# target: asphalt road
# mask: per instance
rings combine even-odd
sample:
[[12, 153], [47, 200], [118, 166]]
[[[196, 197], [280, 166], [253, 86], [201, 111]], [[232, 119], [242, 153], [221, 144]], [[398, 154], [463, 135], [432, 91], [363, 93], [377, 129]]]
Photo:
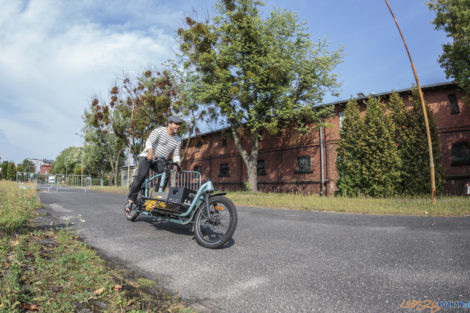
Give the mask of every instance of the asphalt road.
[[[126, 221], [123, 210], [124, 195], [77, 191], [40, 192], [41, 201], [46, 205], [46, 211], [57, 218], [57, 222], [72, 222], [84, 240], [112, 260], [143, 273], [204, 312], [416, 312], [416, 308], [400, 308], [404, 300], [455, 301], [470, 302], [470, 218], [439, 218], [417, 217], [373, 216], [238, 207], [238, 226], [232, 241], [224, 249], [214, 250], [206, 249], [198, 245], [188, 227], [141, 218], [135, 222]], [[431, 312], [430, 308], [421, 312]]]

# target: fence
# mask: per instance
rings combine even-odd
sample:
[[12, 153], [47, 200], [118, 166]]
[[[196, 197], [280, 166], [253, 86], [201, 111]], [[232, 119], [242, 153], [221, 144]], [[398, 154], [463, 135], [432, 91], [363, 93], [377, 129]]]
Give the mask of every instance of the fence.
[[93, 182], [100, 181], [100, 179], [93, 179], [89, 176], [83, 175], [75, 175], [53, 174], [44, 174], [25, 172], [18, 172], [16, 178], [17, 183], [35, 182], [38, 184], [38, 188], [46, 188], [50, 190], [52, 188], [82, 188], [86, 189], [91, 187], [93, 184]]

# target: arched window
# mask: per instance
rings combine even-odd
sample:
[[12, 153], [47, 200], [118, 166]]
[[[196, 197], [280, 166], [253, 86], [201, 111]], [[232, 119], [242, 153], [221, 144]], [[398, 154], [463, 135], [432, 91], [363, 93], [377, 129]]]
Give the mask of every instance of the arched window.
[[452, 166], [465, 165], [470, 165], [470, 143], [468, 142], [458, 142], [452, 145]]

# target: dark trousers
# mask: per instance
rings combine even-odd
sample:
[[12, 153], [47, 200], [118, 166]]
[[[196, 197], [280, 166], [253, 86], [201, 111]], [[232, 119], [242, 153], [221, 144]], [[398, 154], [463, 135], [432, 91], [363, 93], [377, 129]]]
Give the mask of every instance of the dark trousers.
[[135, 201], [143, 183], [148, 176], [150, 168], [154, 170], [157, 170], [153, 168], [152, 167], [152, 161], [147, 159], [146, 157], [139, 157], [139, 161], [137, 175], [134, 179], [130, 188], [128, 195], [128, 200], [130, 200]]

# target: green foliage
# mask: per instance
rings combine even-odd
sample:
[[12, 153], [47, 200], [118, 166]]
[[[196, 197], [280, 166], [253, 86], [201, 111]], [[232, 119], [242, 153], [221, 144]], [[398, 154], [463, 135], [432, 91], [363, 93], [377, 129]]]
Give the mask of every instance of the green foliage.
[[201, 99], [203, 92], [200, 85], [201, 77], [198, 73], [191, 68], [181, 68], [181, 64], [185, 61], [180, 57], [178, 61], [168, 60], [168, 72], [174, 85], [176, 92], [175, 100], [172, 104], [172, 110], [180, 116], [186, 122], [181, 125], [179, 132], [188, 139], [183, 141], [182, 146], [181, 160], [184, 160], [193, 135], [197, 135], [200, 131], [198, 127], [203, 122], [209, 123], [217, 121], [218, 115], [213, 107], [204, 108], [200, 107]]
[[341, 194], [345, 196], [356, 196], [362, 192], [362, 169], [363, 165], [362, 160], [364, 142], [362, 138], [364, 131], [364, 122], [360, 114], [358, 105], [356, 101], [348, 101], [345, 111], [345, 115], [340, 132], [341, 139], [338, 145], [337, 152], [337, 169], [339, 174], [339, 178], [337, 186]]
[[119, 172], [124, 160], [124, 153], [127, 141], [123, 134], [123, 129], [126, 128], [126, 120], [122, 111], [116, 107], [111, 111], [106, 110], [105, 121], [96, 119], [98, 115], [97, 109], [98, 105], [94, 106], [92, 105], [89, 112], [85, 111], [83, 118], [84, 122], [84, 126], [81, 131], [84, 134], [85, 144], [83, 148], [84, 154], [84, 165], [91, 174], [102, 178], [110, 170], [113, 174], [114, 185], [118, 184], [117, 183]]
[[[258, 144], [262, 131], [267, 130], [272, 133], [307, 119], [311, 121], [319, 119], [330, 112], [330, 107], [313, 108], [313, 104], [321, 102], [325, 93], [333, 90], [337, 87], [336, 78], [331, 72], [341, 59], [339, 51], [329, 52], [325, 41], [312, 42], [308, 34], [304, 23], [300, 23], [295, 15], [286, 11], [274, 10], [268, 18], [262, 19], [259, 13], [260, 1], [247, 0], [219, 1], [216, 6], [219, 13], [214, 19], [212, 23], [195, 21], [188, 17], [186, 27], [178, 30], [180, 41], [180, 49], [185, 59], [186, 68], [192, 67], [200, 75], [198, 85], [201, 103], [219, 114], [225, 124], [229, 125], [238, 150], [247, 166], [250, 185], [252, 190], [256, 190], [256, 167], [258, 152]], [[242, 147], [240, 134], [249, 134], [249, 152]]]
[[[416, 152], [415, 142], [416, 128], [414, 124], [414, 117], [410, 115], [410, 112], [404, 104], [402, 97], [397, 93], [395, 92], [391, 94], [388, 106], [390, 110], [390, 117], [393, 123], [393, 138], [398, 148], [398, 152], [402, 161], [400, 169], [401, 181], [397, 186], [396, 190], [398, 194], [415, 194], [410, 187], [411, 180], [414, 173], [410, 169], [410, 167], [416, 167], [412, 164], [415, 162], [414, 155]], [[421, 134], [422, 137], [425, 134]]]
[[33, 163], [30, 160], [26, 159], [25, 158], [21, 164], [22, 168], [22, 172], [28, 172], [33, 173], [35, 172], [35, 168]]
[[3, 161], [0, 166], [1, 172], [1, 176], [0, 178], [3, 179], [7, 179], [8, 171], [8, 166], [9, 162], [7, 161]]
[[2, 181], [0, 185], [0, 252], [1, 265], [0, 284], [0, 312], [90, 312], [192, 312], [177, 298], [156, 290], [155, 283], [145, 279], [141, 280], [153, 289], [152, 294], [146, 293], [143, 288], [137, 287], [137, 282], [126, 279], [124, 270], [110, 266], [74, 234], [65, 230], [39, 230], [35, 227], [25, 227], [29, 219], [34, 216], [34, 210], [40, 206], [35, 188], [20, 189], [16, 183]]
[[452, 77], [457, 82], [460, 87], [470, 94], [470, 4], [470, 0], [432, 0], [428, 4], [429, 8], [437, 13], [433, 23], [436, 29], [442, 29], [447, 33], [447, 37], [452, 38], [452, 42], [443, 45], [443, 53], [439, 59], [440, 64], [445, 70], [447, 78]]
[[379, 98], [369, 97], [366, 114], [364, 122], [363, 145], [362, 170], [362, 188], [365, 195], [376, 197], [387, 197], [396, 194], [396, 187], [399, 185], [401, 160], [396, 146], [394, 142], [392, 133], [393, 127], [391, 120], [385, 113], [385, 105]]
[[9, 180], [13, 181], [16, 180], [16, 176], [17, 172], [16, 166], [14, 162], [9, 162], [8, 164], [7, 171], [7, 175], [6, 179]]
[[5, 161], [0, 164], [1, 173], [0, 178], [0, 179], [9, 180], [16, 180], [16, 175], [18, 171], [18, 170], [13, 161]]
[[[340, 135], [341, 139], [338, 145], [338, 154], [337, 167], [339, 176], [338, 187], [341, 194], [347, 196], [354, 196], [360, 194], [376, 197], [388, 197], [396, 194], [405, 195], [418, 195], [430, 193], [430, 176], [428, 147], [422, 107], [416, 92], [410, 100], [413, 107], [407, 108], [398, 93], [392, 93], [387, 106], [378, 98], [369, 98], [365, 119], [360, 117], [357, 105], [353, 102], [349, 102], [345, 111], [345, 117]], [[438, 194], [443, 193], [444, 189], [445, 176], [441, 164], [441, 153], [438, 133], [432, 112], [427, 108], [428, 117], [433, 145], [433, 151], [435, 167], [436, 189]]]
[[82, 160], [81, 155], [81, 148], [77, 147], [68, 147], [61, 151], [55, 160], [52, 166], [52, 172], [56, 174], [65, 174], [70, 175], [78, 169], [81, 169]]
[[[429, 152], [422, 106], [416, 89], [413, 91], [413, 97], [409, 99], [412, 103], [412, 108], [409, 113], [409, 118], [411, 121], [412, 127], [408, 131], [412, 139], [411, 143], [408, 147], [408, 151], [406, 154], [406, 167], [402, 170], [407, 172], [406, 180], [403, 181], [407, 194], [427, 194], [431, 192], [430, 180], [429, 157]], [[445, 174], [441, 164], [442, 159], [439, 136], [434, 116], [432, 112], [426, 104], [426, 108], [431, 136], [435, 173], [436, 191], [438, 195], [444, 193]]]
[[0, 233], [3, 234], [7, 233], [10, 234], [18, 230], [28, 222], [29, 218], [31, 218], [34, 210], [40, 206], [40, 204], [33, 189], [19, 189], [15, 183], [3, 181], [4, 182], [0, 182], [0, 197], [3, 201], [0, 201]]

